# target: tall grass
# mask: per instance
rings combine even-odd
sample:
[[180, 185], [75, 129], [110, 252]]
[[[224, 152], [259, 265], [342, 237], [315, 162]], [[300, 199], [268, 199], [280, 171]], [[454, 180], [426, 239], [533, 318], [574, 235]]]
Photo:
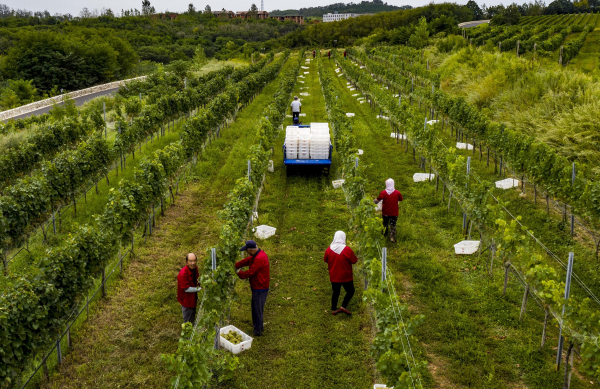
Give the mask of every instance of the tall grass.
[[465, 97], [468, 101], [484, 111], [490, 117], [554, 147], [558, 153], [586, 166], [596, 174], [600, 174], [600, 125], [595, 119], [600, 113], [600, 83], [596, 77], [550, 64], [542, 66], [528, 58], [518, 58], [512, 55], [502, 55], [495, 52], [488, 52], [483, 48], [466, 48], [445, 56], [434, 55], [438, 59], [430, 61], [442, 75], [442, 88]]

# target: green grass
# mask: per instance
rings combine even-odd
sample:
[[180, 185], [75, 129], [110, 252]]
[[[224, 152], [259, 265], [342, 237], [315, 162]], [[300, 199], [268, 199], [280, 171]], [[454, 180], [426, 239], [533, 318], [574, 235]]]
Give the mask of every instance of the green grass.
[[[244, 365], [235, 381], [226, 387], [239, 388], [245, 385], [249, 388], [369, 388], [374, 384], [374, 373], [369, 352], [371, 340], [371, 325], [367, 308], [361, 300], [362, 284], [358, 269], [354, 269], [356, 293], [348, 308], [354, 314], [350, 317], [342, 314], [334, 317], [330, 312], [331, 287], [326, 265], [323, 261], [323, 255], [337, 230], [347, 231], [349, 214], [342, 191], [333, 189], [330, 181], [336, 178], [338, 158], [335, 152], [331, 175], [322, 174], [321, 168], [294, 170], [287, 175], [283, 160], [282, 148], [284, 135], [283, 131], [276, 143], [274, 157], [275, 171], [267, 175], [258, 210], [259, 223], [277, 227], [277, 235], [258, 244], [269, 255], [271, 266], [271, 287], [265, 309], [265, 334], [254, 340], [251, 349], [240, 354], [240, 360]], [[310, 96], [302, 97], [302, 107], [307, 116], [302, 118], [303, 123], [328, 121], [323, 96], [321, 92], [316, 63], [311, 62], [309, 71], [304, 84], [297, 83], [294, 93], [308, 92]], [[230, 323], [248, 333], [252, 333], [250, 305], [251, 294], [247, 282], [239, 282], [236, 287], [237, 296], [232, 305]], [[289, 118], [283, 126], [292, 124]]]
[[[239, 113], [234, 123], [221, 132], [221, 137], [214, 140], [200, 156], [197, 164], [193, 170], [192, 181], [176, 200], [175, 206], [168, 208], [158, 224], [152, 237], [136, 248], [136, 258], [127, 262], [124, 279], [116, 284], [114, 289], [110, 289], [108, 298], [99, 302], [97, 312], [92, 313], [90, 321], [77, 328], [73, 335], [73, 348], [66, 356], [63, 365], [43, 387], [50, 388], [80, 388], [84, 387], [117, 388], [125, 386], [157, 388], [166, 388], [171, 377], [160, 357], [160, 353], [173, 353], [176, 349], [180, 331], [181, 309], [176, 299], [176, 275], [184, 264], [184, 256], [191, 251], [196, 252], [199, 258], [204, 259], [210, 248], [217, 243], [221, 221], [217, 217], [217, 211], [221, 209], [236, 179], [244, 174], [248, 145], [254, 142], [252, 129], [258, 116], [269, 102], [279, 83], [278, 78], [266, 86], [263, 92], [243, 110]], [[288, 61], [282, 70], [282, 74], [293, 65]]]
[[[500, 264], [496, 263], [493, 277], [488, 277], [489, 251], [481, 256], [455, 256], [452, 245], [463, 239], [461, 213], [446, 212], [446, 203], [441, 203], [441, 189], [436, 193], [435, 183], [412, 183], [412, 174], [419, 171], [410, 154], [390, 136], [391, 130], [387, 124], [374, 118], [379, 112], [370, 108], [367, 104], [358, 104], [350, 91], [339, 95], [349, 112], [356, 112], [354, 127], [358, 147], [365, 150], [360, 162], [371, 165], [368, 175], [369, 183], [364, 192], [375, 197], [384, 186], [384, 180], [391, 176], [404, 197], [398, 222], [398, 245], [388, 244], [388, 265], [397, 276], [399, 293], [409, 305], [411, 312], [424, 314], [427, 318], [417, 331], [419, 346], [425, 351], [429, 361], [430, 376], [425, 387], [448, 388], [452, 387], [491, 388], [523, 387], [544, 389], [560, 387], [563, 373], [554, 371], [554, 362], [557, 331], [552, 322], [546, 347], [539, 352], [542, 328], [543, 311], [530, 299], [523, 323], [518, 320], [523, 289], [511, 274], [507, 296], [502, 296], [503, 271]], [[571, 386], [581, 388], [592, 387], [587, 380], [577, 380]], [[344, 89], [345, 81], [342, 76], [339, 80], [339, 90]]]

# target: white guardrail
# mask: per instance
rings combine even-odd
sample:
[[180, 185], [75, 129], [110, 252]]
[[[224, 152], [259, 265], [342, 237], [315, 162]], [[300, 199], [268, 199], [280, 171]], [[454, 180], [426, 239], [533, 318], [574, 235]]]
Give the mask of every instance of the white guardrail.
[[0, 120], [5, 120], [46, 107], [62, 102], [64, 97], [75, 98], [99, 92], [117, 88], [123, 86], [126, 82], [145, 79], [148, 76], [142, 76], [140, 77], [117, 81], [88, 88], [63, 94], [50, 98], [38, 101], [12, 109], [0, 112]]

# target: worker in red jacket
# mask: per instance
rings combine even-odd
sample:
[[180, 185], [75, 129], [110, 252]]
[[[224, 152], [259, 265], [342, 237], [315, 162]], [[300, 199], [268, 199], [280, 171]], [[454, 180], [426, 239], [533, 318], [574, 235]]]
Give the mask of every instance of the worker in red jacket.
[[315, 49], [314, 51], [313, 49], [312, 56], [313, 54], [313, 59], [315, 59], [316, 53]]
[[202, 289], [198, 287], [198, 281], [199, 275], [197, 265], [197, 259], [195, 253], [188, 253], [186, 256], [186, 266], [183, 267], [179, 273], [177, 279], [178, 283], [177, 298], [182, 307], [183, 323], [194, 322], [197, 304], [197, 293]]
[[237, 271], [237, 274], [240, 279], [249, 279], [252, 295], [251, 307], [254, 332], [254, 336], [261, 336], [264, 330], [263, 321], [264, 308], [269, 290], [270, 280], [270, 269], [269, 260], [265, 252], [258, 248], [255, 241], [249, 239], [239, 251], [246, 251], [249, 256], [240, 261], [235, 264], [235, 268], [239, 269], [243, 267], [249, 266], [248, 271]]
[[403, 200], [401, 193], [395, 189], [393, 179], [389, 178], [386, 182], [386, 189], [381, 192], [378, 198], [374, 200], [375, 205], [383, 200], [382, 209], [383, 226], [385, 227], [384, 235], [387, 236], [389, 226], [389, 234], [391, 242], [395, 243], [396, 231], [396, 227], [398, 216], [398, 209], [399, 211], [398, 203]]
[[[333, 291], [331, 304], [332, 310], [332, 315], [336, 315], [343, 312], [349, 315], [352, 313], [346, 309], [355, 292], [353, 280], [353, 276], [352, 265], [357, 262], [357, 258], [352, 249], [345, 244], [346, 240], [346, 234], [342, 231], [337, 231], [331, 244], [327, 249], [324, 255], [324, 261], [328, 264], [328, 268]], [[340, 308], [338, 310], [337, 305], [340, 294], [342, 286], [346, 293]]]
[[328, 51], [328, 57], [330, 61], [331, 55], [331, 51]]

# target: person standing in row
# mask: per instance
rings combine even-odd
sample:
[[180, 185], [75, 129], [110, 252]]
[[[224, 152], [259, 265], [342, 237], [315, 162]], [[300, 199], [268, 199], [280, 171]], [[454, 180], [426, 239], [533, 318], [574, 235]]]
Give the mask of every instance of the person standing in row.
[[347, 53], [344, 49], [343, 57], [344, 55], [344, 59], [346, 59], [347, 55]]
[[179, 273], [177, 279], [178, 283], [177, 298], [182, 307], [183, 321], [185, 323], [189, 322], [193, 323], [195, 318], [197, 303], [197, 294], [201, 289], [198, 285], [198, 281], [199, 275], [197, 265], [197, 256], [193, 253], [188, 253], [186, 256], [186, 266], [183, 267]]
[[314, 51], [313, 49], [312, 56], [313, 54], [313, 59], [315, 59], [316, 53], [315, 49]]
[[331, 58], [331, 51], [328, 51], [328, 57], [330, 61]]
[[248, 256], [234, 265], [236, 270], [247, 266], [250, 268], [246, 271], [237, 271], [237, 274], [240, 279], [249, 279], [252, 295], [251, 305], [254, 336], [261, 336], [264, 330], [263, 320], [264, 308], [269, 290], [270, 282], [270, 266], [268, 256], [262, 250], [258, 248], [256, 242], [249, 239], [239, 251], [246, 251]]
[[403, 200], [401, 193], [395, 189], [393, 179], [389, 178], [386, 182], [386, 189], [381, 192], [378, 198], [374, 200], [375, 205], [382, 201], [383, 201], [382, 210], [383, 225], [385, 229], [384, 234], [386, 237], [388, 234], [388, 226], [389, 228], [389, 234], [391, 242], [395, 243], [396, 231], [396, 227], [399, 210], [398, 203]]
[[291, 104], [291, 109], [293, 121], [295, 122], [294, 119], [298, 119], [299, 121], [299, 116], [301, 112], [301, 102], [299, 101], [298, 96], [294, 96], [294, 99]]
[[[331, 303], [332, 315], [336, 315], [339, 313], [352, 314], [347, 309], [349, 303], [355, 293], [355, 289], [353, 281], [353, 272], [352, 267], [358, 260], [352, 249], [345, 244], [346, 240], [346, 234], [342, 231], [337, 231], [331, 244], [327, 249], [324, 255], [324, 262], [328, 263], [328, 268], [330, 277], [330, 281], [332, 285], [332, 298]], [[342, 286], [346, 293], [340, 308], [337, 308], [338, 301]]]

